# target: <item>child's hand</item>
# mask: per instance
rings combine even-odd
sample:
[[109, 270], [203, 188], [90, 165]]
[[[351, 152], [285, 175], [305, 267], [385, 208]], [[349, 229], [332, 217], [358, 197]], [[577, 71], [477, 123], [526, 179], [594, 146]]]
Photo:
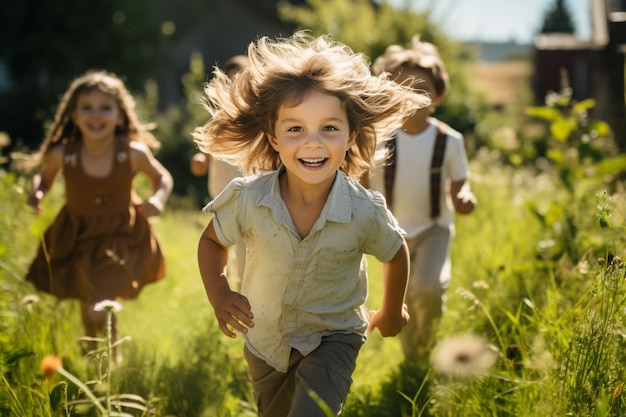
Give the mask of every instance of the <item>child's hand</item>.
[[474, 209], [477, 201], [474, 195], [471, 191], [463, 190], [453, 197], [453, 201], [454, 207], [456, 212], [460, 214], [467, 214], [471, 213]]
[[152, 197], [141, 203], [137, 208], [137, 211], [146, 218], [159, 215], [162, 211], [164, 205], [156, 198]]
[[43, 191], [40, 190], [30, 194], [29, 195], [27, 199], [27, 204], [33, 208], [36, 214], [40, 214], [41, 210], [40, 203], [43, 198], [44, 194]]
[[410, 317], [408, 313], [408, 307], [404, 303], [400, 314], [395, 313], [393, 314], [388, 314], [382, 310], [370, 310], [370, 319], [367, 332], [370, 333], [377, 327], [383, 337], [388, 337], [397, 335], [408, 322]]
[[209, 162], [209, 159], [207, 155], [201, 152], [197, 152], [199, 153], [194, 154], [191, 160], [190, 165], [190, 170], [194, 176], [202, 176], [207, 174]]
[[236, 334], [230, 328], [246, 334], [248, 328], [254, 327], [253, 316], [248, 299], [243, 295], [234, 291], [229, 290], [218, 296], [213, 304], [214, 311], [221, 331], [228, 337], [235, 338]]

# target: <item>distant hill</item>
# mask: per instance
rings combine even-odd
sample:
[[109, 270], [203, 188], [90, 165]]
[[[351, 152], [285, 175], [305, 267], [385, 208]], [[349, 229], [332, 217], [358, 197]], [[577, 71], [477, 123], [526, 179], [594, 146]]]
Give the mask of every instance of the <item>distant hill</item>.
[[491, 42], [471, 41], [465, 43], [477, 51], [477, 56], [479, 61], [488, 62], [494, 62], [515, 60], [524, 59], [531, 59], [533, 48], [531, 44], [520, 44], [516, 42]]

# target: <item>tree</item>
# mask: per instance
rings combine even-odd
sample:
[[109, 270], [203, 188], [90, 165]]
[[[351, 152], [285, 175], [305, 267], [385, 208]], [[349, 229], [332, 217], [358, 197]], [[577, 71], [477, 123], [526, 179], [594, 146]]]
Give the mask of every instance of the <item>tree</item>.
[[541, 33], [564, 33], [573, 34], [575, 30], [571, 14], [565, 5], [564, 0], [557, 0], [552, 10], [546, 15], [541, 31]]
[[87, 1], [65, 0], [46, 1], [42, 0], [27, 0], [15, 2], [6, 2], [0, 15], [0, 62], [6, 78], [6, 88], [0, 92], [0, 130], [6, 131], [12, 139], [30, 147], [38, 145], [44, 133], [43, 126], [54, 112], [54, 107], [72, 79], [89, 68], [101, 68], [112, 71], [125, 78], [130, 89], [137, 88], [141, 80], [141, 73], [157, 63], [160, 49], [164, 39], [159, 22], [151, 18], [150, 9], [152, 3], [148, 0], [101, 0]]

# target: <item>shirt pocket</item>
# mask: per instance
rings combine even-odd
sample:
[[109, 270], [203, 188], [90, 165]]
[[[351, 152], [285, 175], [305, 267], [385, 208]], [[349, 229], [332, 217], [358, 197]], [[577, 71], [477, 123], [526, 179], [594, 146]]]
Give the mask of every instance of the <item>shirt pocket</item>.
[[322, 281], [353, 280], [357, 278], [359, 274], [359, 269], [362, 255], [359, 250], [340, 251], [332, 250], [321, 250], [319, 253], [316, 272], [316, 281]]

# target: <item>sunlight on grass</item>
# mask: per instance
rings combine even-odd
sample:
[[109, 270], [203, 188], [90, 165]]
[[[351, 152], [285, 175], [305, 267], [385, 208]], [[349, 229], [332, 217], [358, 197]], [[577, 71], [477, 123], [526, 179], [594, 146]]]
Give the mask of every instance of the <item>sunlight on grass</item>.
[[[357, 358], [357, 366], [353, 375], [353, 385], [355, 388], [376, 386], [380, 380], [398, 365], [403, 359], [402, 352], [398, 338], [383, 338], [376, 329], [374, 332], [368, 335], [367, 341], [361, 349]], [[368, 257], [368, 265], [369, 293], [366, 305], [368, 309], [379, 309], [382, 301], [382, 293], [383, 285], [380, 264], [374, 257]]]
[[[497, 358], [494, 368], [482, 378], [469, 381], [449, 381], [426, 363], [405, 364], [398, 338], [384, 338], [375, 330], [360, 351], [343, 417], [486, 415], [563, 415], [572, 409], [582, 415], [622, 415], [626, 406], [621, 394], [626, 375], [622, 342], [626, 300], [623, 276], [624, 238], [623, 191], [601, 196], [591, 183], [576, 206], [561, 208], [578, 221], [578, 239], [570, 244], [585, 255], [574, 261], [548, 245], [553, 234], [561, 230], [546, 228], [529, 209], [529, 200], [537, 207], [558, 207], [560, 194], [549, 173], [500, 165], [494, 152], [483, 151], [472, 161], [473, 187], [480, 204], [471, 216], [457, 218], [457, 233], [452, 247], [453, 277], [438, 339], [471, 332], [485, 339]], [[163, 415], [239, 417], [255, 415], [240, 336], [232, 341], [219, 332], [199, 275], [196, 258], [198, 238], [209, 217], [199, 211], [171, 209], [151, 221], [160, 236], [166, 255], [166, 276], [162, 281], [146, 286], [136, 300], [122, 301], [123, 309], [118, 316], [119, 338], [131, 337], [123, 346], [124, 360], [111, 382], [117, 392], [158, 400], [154, 405]], [[40, 236], [61, 203], [60, 186], [48, 197], [41, 217], [25, 211], [22, 179], [0, 176], [0, 204], [2, 232], [0, 246], [0, 415], [56, 417], [64, 414], [62, 398], [77, 398], [81, 395], [66, 379], [44, 392], [38, 363], [48, 354], [63, 356], [63, 366], [83, 381], [96, 380], [98, 373], [80, 351], [79, 340], [83, 333], [77, 301], [59, 301], [47, 294], [38, 294], [22, 279]], [[380, 307], [383, 288], [379, 262], [369, 257], [369, 297], [366, 304], [372, 310]]]
[[160, 281], [145, 287], [138, 298], [125, 304], [126, 314], [120, 318], [120, 330], [123, 335], [133, 333], [133, 338], [138, 345], [155, 352], [157, 357], [177, 358], [181, 352], [179, 342], [192, 339], [205, 327], [204, 322], [214, 320], [213, 313], [200, 278], [197, 263], [197, 242], [203, 227], [202, 222], [208, 220], [207, 215], [199, 212], [180, 212], [174, 213], [166, 212], [162, 217], [151, 220], [160, 236], [166, 256], [166, 276]]

